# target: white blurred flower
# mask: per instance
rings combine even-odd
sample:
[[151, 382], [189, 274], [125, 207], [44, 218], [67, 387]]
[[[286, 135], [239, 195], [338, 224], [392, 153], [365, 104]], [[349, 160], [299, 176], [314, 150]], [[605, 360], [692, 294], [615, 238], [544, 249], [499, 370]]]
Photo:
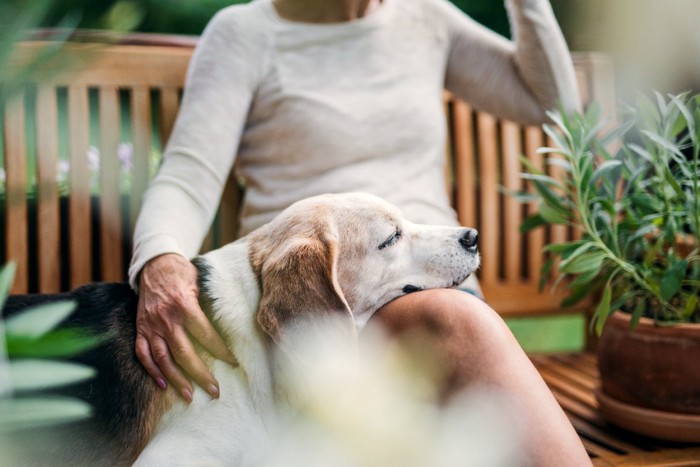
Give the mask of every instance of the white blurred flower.
[[6, 180], [6, 173], [4, 169], [5, 168], [0, 167], [0, 181], [5, 182]]
[[98, 148], [94, 146], [89, 146], [88, 150], [86, 155], [88, 160], [88, 167], [91, 172], [95, 173], [99, 171], [100, 163], [100, 152]]
[[118, 156], [120, 161], [121, 167], [123, 171], [130, 171], [132, 167], [133, 163], [133, 145], [129, 142], [124, 143], [120, 143], [118, 147]]
[[66, 160], [59, 160], [57, 164], [57, 169], [56, 180], [60, 183], [66, 181], [68, 177], [70, 170], [70, 162]]
[[381, 330], [366, 328], [360, 355], [351, 349], [345, 349], [332, 339], [324, 340], [305, 334], [293, 338], [300, 344], [303, 361], [310, 363], [303, 371], [281, 372], [282, 381], [291, 383], [293, 406], [303, 408], [300, 412], [293, 410], [284, 417], [273, 449], [262, 453], [260, 465], [267, 467], [282, 465], [289, 467], [382, 467], [388, 465], [399, 465], [403, 467], [511, 467], [521, 465], [519, 458], [522, 448], [522, 430], [508, 397], [493, 387], [474, 387], [454, 397], [446, 404], [439, 404], [436, 382], [414, 366], [413, 356], [384, 337]]

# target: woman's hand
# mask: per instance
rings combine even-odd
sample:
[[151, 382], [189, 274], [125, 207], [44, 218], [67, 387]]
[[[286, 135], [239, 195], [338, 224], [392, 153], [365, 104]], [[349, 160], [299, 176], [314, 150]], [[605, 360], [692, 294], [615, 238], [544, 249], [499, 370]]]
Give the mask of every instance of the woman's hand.
[[176, 254], [164, 254], [149, 261], [141, 271], [139, 282], [139, 299], [136, 324], [136, 354], [147, 371], [163, 390], [167, 387], [166, 381], [173, 385], [186, 401], [192, 401], [193, 388], [188, 376], [215, 398], [219, 397], [219, 385], [195, 350], [190, 336], [215, 357], [234, 364], [235, 359], [200, 307], [198, 301], [197, 270], [191, 262]]

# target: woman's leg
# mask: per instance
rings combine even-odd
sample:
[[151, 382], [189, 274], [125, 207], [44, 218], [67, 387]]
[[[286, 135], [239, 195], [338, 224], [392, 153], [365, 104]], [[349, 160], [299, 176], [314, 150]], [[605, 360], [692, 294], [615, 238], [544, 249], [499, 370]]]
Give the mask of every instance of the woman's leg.
[[512, 405], [524, 427], [526, 456], [534, 466], [567, 466], [590, 465], [588, 456], [572, 426], [542, 379], [499, 315], [481, 300], [461, 291], [449, 289], [438, 289], [418, 292], [398, 298], [383, 307], [372, 319], [398, 339], [420, 336], [422, 345], [430, 346], [446, 372], [444, 391], [446, 397], [473, 384], [483, 384], [498, 388], [512, 401]]

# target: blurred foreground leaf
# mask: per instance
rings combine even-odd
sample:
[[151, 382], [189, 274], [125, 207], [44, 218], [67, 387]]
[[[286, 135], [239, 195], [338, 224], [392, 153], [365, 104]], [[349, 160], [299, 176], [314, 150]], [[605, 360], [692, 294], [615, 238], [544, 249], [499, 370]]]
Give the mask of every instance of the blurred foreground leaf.
[[73, 398], [55, 397], [27, 398], [14, 399], [0, 399], [0, 433], [29, 428], [33, 428], [83, 419], [89, 417], [92, 409], [89, 404]]
[[14, 390], [17, 391], [40, 390], [48, 388], [66, 385], [86, 380], [95, 376], [96, 372], [93, 368], [80, 364], [68, 362], [29, 359], [23, 360], [21, 359], [10, 362], [10, 373]]
[[33, 339], [37, 339], [56, 327], [59, 323], [66, 319], [76, 308], [76, 303], [71, 301], [63, 301], [38, 306], [27, 310], [13, 316], [5, 320], [6, 334], [16, 337]]
[[37, 339], [11, 335], [6, 335], [8, 353], [14, 358], [62, 358], [71, 357], [95, 347], [101, 343], [106, 338], [99, 336], [88, 335], [83, 329], [67, 328], [52, 331]]

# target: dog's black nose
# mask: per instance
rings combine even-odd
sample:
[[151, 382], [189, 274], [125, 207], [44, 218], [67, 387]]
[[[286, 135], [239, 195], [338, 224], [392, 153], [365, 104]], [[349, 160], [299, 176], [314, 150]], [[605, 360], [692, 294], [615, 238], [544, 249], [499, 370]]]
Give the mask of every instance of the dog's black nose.
[[478, 232], [473, 229], [468, 229], [464, 235], [460, 238], [459, 242], [463, 247], [469, 251], [476, 251], [478, 243]]

